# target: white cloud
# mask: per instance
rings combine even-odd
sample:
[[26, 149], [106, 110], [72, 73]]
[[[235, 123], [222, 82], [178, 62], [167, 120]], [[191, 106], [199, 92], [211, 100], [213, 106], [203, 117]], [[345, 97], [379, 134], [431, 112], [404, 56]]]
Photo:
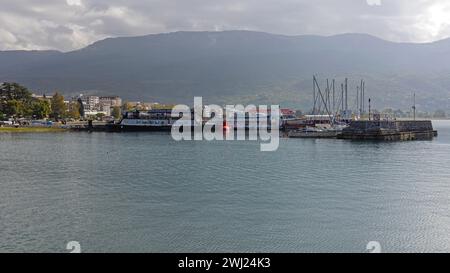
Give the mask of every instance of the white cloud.
[[70, 6], [81, 6], [83, 5], [81, 1], [82, 0], [66, 0], [66, 3]]
[[380, 6], [382, 4], [381, 0], [366, 0], [367, 4], [370, 6]]
[[429, 7], [425, 12], [424, 16], [422, 16], [422, 21], [421, 25], [426, 30], [422, 33], [428, 33], [429, 35], [428, 39], [432, 39], [439, 36], [442, 32], [448, 32], [450, 24], [450, 2], [440, 2], [442, 3], [437, 3]]
[[18, 40], [15, 36], [15, 35], [8, 31], [2, 28], [0, 28], [0, 42], [1, 40], [4, 45], [4, 48], [7, 49], [14, 49], [15, 46]]

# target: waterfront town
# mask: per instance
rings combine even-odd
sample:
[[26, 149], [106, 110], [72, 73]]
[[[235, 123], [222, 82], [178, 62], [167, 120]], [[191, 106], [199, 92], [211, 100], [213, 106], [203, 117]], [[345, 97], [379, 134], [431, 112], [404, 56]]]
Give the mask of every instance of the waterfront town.
[[[32, 131], [36, 129], [48, 128], [52, 130], [66, 129], [88, 131], [171, 131], [174, 125], [184, 114], [176, 117], [171, 113], [175, 105], [165, 105], [154, 102], [136, 102], [124, 101], [118, 96], [77, 95], [66, 98], [58, 92], [51, 95], [43, 94], [36, 94], [20, 84], [14, 83], [1, 83], [0, 88], [0, 127], [7, 127], [1, 131], [18, 129]], [[368, 99], [368, 107], [363, 99], [365, 95], [363, 80], [359, 89], [357, 104], [352, 110], [348, 105], [349, 98], [346, 83], [339, 99], [341, 105], [334, 103], [336, 99], [330, 88], [325, 89], [323, 94], [314, 76], [316, 90], [314, 94], [314, 104], [313, 109], [305, 114], [300, 110], [295, 110], [284, 108], [280, 108], [278, 127], [286, 132], [286, 136], [294, 138], [350, 138], [394, 140], [400, 139], [411, 140], [419, 138], [431, 138], [437, 135], [432, 126], [431, 121], [421, 121], [415, 119], [423, 117], [417, 114], [415, 103], [412, 107], [413, 117], [411, 122], [400, 121], [405, 114], [399, 110], [386, 109], [381, 112], [371, 107], [371, 98]], [[271, 124], [273, 117], [262, 109], [256, 107], [253, 111], [243, 110], [236, 110], [230, 115], [234, 116], [231, 123], [227, 118], [223, 124], [224, 128], [235, 130], [239, 128], [249, 130], [260, 129], [264, 126], [269, 126], [265, 129], [272, 129]], [[446, 118], [446, 112], [436, 111], [433, 118]], [[208, 122], [207, 116], [203, 116], [201, 127]], [[189, 120], [191, 125], [186, 126], [198, 126], [194, 119]], [[202, 111], [208, 111], [204, 107]], [[264, 119], [268, 122], [262, 123]]]
[[85, 95], [81, 94], [69, 97], [64, 97], [61, 93], [57, 92], [50, 94], [37, 94], [16, 83], [0, 83], [0, 126], [29, 126], [48, 125], [54, 122], [58, 122], [62, 123], [88, 120], [105, 121], [109, 121], [119, 120], [124, 112], [135, 110], [144, 111], [154, 109], [167, 108], [174, 107], [170, 105], [162, 105], [156, 102], [124, 101], [121, 97], [112, 95], [110, 96]]
[[[98, 95], [87, 95], [79, 94], [75, 96], [65, 97], [60, 92], [55, 92], [51, 94], [37, 94], [16, 83], [0, 83], [0, 121], [4, 124], [13, 122], [39, 120], [66, 121], [88, 120], [89, 119], [108, 121], [116, 120], [120, 119], [123, 113], [132, 110], [146, 111], [154, 109], [171, 109], [174, 105], [161, 104], [157, 102], [125, 101], [121, 97], [113, 95], [104, 96]], [[417, 111], [417, 117], [424, 118], [444, 119], [448, 117], [445, 110], [437, 110], [432, 113], [429, 112]], [[411, 110], [403, 111], [399, 109], [395, 110], [388, 108], [381, 111], [382, 114], [393, 116], [400, 118], [408, 118], [412, 116]], [[282, 109], [285, 114], [300, 116], [312, 111]], [[372, 112], [376, 113], [378, 112], [375, 108]]]

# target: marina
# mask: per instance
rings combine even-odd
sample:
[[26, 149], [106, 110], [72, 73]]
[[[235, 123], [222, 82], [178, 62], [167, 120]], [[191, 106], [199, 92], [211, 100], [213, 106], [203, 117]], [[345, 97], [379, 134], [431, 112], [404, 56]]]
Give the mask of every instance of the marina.
[[[413, 116], [410, 120], [397, 120], [395, 115], [382, 114], [373, 107], [373, 101], [369, 98], [366, 105], [366, 84], [363, 79], [355, 86], [352, 80], [353, 86], [356, 90], [356, 97], [349, 96], [351, 85], [346, 77], [340, 84], [334, 79], [325, 81], [325, 87], [321, 87], [319, 80], [313, 75], [312, 88], [313, 101], [312, 110], [304, 114], [300, 111], [273, 105], [277, 109], [274, 113], [268, 105], [253, 106], [235, 105], [229, 108], [215, 105], [202, 105], [202, 98], [194, 98], [194, 107], [179, 104], [184, 110], [180, 112], [174, 111], [177, 105], [162, 105], [158, 103], [122, 103], [122, 98], [115, 96], [85, 96], [81, 94], [66, 102], [63, 96], [57, 93], [51, 96], [33, 94], [24, 87], [14, 83], [2, 83], [0, 90], [0, 96], [3, 107], [12, 113], [0, 120], [0, 126], [5, 128], [3, 132], [12, 131], [16, 132], [51, 131], [63, 130], [96, 132], [170, 132], [176, 125], [180, 130], [210, 127], [212, 131], [221, 130], [225, 131], [279, 130], [281, 136], [292, 138], [334, 138], [354, 140], [374, 140], [389, 141], [431, 139], [437, 136], [430, 120], [416, 120], [415, 93], [411, 109]], [[7, 105], [14, 103], [14, 93], [22, 97], [23, 104], [29, 103], [27, 117]]]
[[[351, 121], [349, 125], [344, 124], [331, 126], [324, 124], [317, 124], [313, 127], [306, 126], [301, 129], [291, 130], [287, 130], [281, 127], [280, 134], [291, 138], [334, 138], [352, 140], [371, 140], [388, 141], [423, 140], [432, 139], [438, 136], [438, 132], [434, 129], [431, 121], [397, 120], [393, 121], [359, 120], [357, 121]], [[97, 124], [89, 123], [68, 127], [71, 131], [108, 132], [169, 132], [171, 131], [174, 120], [170, 119], [128, 119], [116, 124], [109, 124], [101, 123]], [[249, 128], [240, 128], [249, 130]], [[227, 128], [226, 123], [224, 128]]]

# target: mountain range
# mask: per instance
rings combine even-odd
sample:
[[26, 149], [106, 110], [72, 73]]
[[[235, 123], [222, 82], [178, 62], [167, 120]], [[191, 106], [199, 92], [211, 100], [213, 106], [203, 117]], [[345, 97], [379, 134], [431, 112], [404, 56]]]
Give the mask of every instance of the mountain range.
[[192, 104], [194, 96], [203, 96], [205, 102], [221, 104], [229, 103], [280, 104], [285, 107], [308, 110], [312, 107], [312, 76], [316, 75], [323, 90], [326, 85], [325, 80], [335, 78], [339, 85], [347, 77], [349, 81], [349, 106], [356, 103], [356, 87], [363, 78], [366, 83], [366, 96], [371, 98], [376, 109], [393, 108], [409, 109], [412, 105], [412, 94], [416, 92], [417, 110], [431, 111], [438, 109], [450, 110], [450, 39], [423, 44], [390, 42], [365, 34], [346, 34], [331, 36], [289, 36], [247, 31], [226, 31], [222, 32], [179, 32], [133, 37], [108, 38], [94, 43], [82, 49], [69, 52], [49, 51], [0, 51], [0, 82], [19, 82], [37, 93], [52, 93], [57, 90], [68, 96], [78, 94], [118, 95], [127, 100], [140, 101], [157, 101], [165, 103], [185, 103]]

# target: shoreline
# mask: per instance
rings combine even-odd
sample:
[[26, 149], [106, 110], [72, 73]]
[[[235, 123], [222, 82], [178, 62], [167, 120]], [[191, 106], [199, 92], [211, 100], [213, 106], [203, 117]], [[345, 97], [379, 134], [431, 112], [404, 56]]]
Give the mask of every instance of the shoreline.
[[0, 127], [0, 134], [3, 133], [57, 133], [70, 131], [67, 129], [62, 128], [46, 127], [17, 127], [19, 128], [11, 127]]
[[[83, 128], [84, 129], [77, 128], [73, 128], [51, 127], [13, 127], [8, 126], [4, 127], [0, 127], [0, 134], [11, 133], [52, 133], [73, 132], [88, 131], [87, 129]], [[450, 119], [431, 119], [430, 121], [432, 122], [439, 121], [450, 121]], [[104, 130], [99, 130], [94, 127], [92, 131], [106, 131]], [[398, 119], [398, 121], [403, 121], [402, 119]]]

